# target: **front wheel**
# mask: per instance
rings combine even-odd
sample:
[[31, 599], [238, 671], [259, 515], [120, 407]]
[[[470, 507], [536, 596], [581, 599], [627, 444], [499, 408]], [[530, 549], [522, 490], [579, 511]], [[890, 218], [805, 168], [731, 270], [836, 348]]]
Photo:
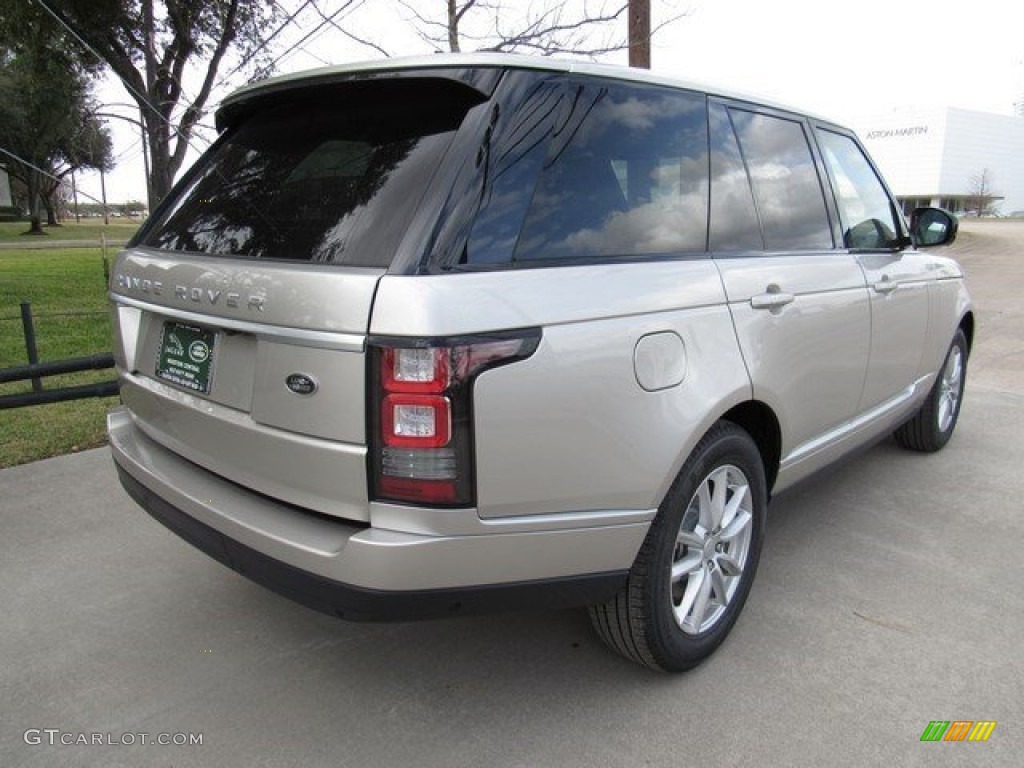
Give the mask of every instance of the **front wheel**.
[[934, 452], [944, 447], [953, 434], [958, 418], [965, 384], [968, 349], [966, 338], [963, 330], [958, 328], [933, 387], [924, 403], [913, 417], [894, 432], [894, 437], [902, 447], [920, 452]]
[[764, 467], [757, 446], [746, 431], [729, 422], [719, 422], [704, 436], [685, 463], [662, 504], [627, 579], [627, 584], [610, 602], [590, 608], [591, 619], [600, 637], [615, 651], [651, 668], [674, 672], [691, 668], [711, 654], [725, 638], [739, 615], [754, 578], [762, 545], [767, 499]]

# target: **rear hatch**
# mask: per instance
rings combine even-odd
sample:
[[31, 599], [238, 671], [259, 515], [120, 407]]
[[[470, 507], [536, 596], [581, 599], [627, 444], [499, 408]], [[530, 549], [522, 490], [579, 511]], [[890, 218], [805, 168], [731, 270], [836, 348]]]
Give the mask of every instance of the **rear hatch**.
[[445, 164], [466, 113], [487, 96], [456, 78], [415, 72], [399, 77], [300, 81], [247, 92], [222, 109], [224, 133], [177, 187], [115, 263], [111, 275], [116, 358], [122, 382], [122, 398], [139, 427], [157, 442], [216, 474], [283, 502], [352, 520], [368, 520], [366, 468], [366, 338], [377, 280], [398, 263], [415, 261], [424, 246], [422, 232], [431, 228], [431, 186], [445, 187]]

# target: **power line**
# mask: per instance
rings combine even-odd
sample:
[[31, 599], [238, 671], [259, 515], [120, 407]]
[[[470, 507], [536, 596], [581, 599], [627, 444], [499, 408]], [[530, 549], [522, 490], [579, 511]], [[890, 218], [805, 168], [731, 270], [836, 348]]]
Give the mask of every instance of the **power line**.
[[303, 50], [302, 53], [318, 62], [324, 66], [329, 66], [333, 63], [326, 60], [322, 57], [308, 50]]
[[[60, 184], [66, 183], [66, 179], [57, 176], [41, 168], [10, 151], [0, 147], [0, 152], [31, 169], [38, 172]], [[106, 206], [105, 202], [79, 190], [78, 194], [96, 203]]]
[[[329, 20], [332, 27], [345, 37], [350, 39], [364, 46], [371, 48], [375, 50], [386, 58], [390, 58], [390, 54], [380, 46], [373, 42], [362, 38], [343, 28], [332, 20]], [[313, 6], [319, 16], [326, 20], [327, 18], [324, 13], [319, 7], [314, 0], [313, 1]]]
[[[128, 147], [117, 154], [113, 159], [112, 164], [116, 165], [127, 160], [129, 162], [135, 160], [141, 153], [141, 138], [137, 138], [130, 143]], [[127, 157], [128, 153], [132, 153], [131, 158]]]
[[[288, 16], [282, 24], [268, 37], [261, 42], [249, 55], [249, 59], [255, 56], [258, 52], [264, 48], [282, 31], [288, 26], [293, 23], [297, 16], [311, 4], [312, 0], [305, 0], [294, 13]], [[248, 64], [250, 60], [243, 60], [230, 72], [220, 78], [214, 88], [219, 88], [238, 72]], [[283, 8], [277, 0], [273, 0], [273, 4], [279, 8], [287, 14], [287, 10]]]
[[292, 46], [277, 57], [268, 65], [267, 69], [272, 70], [282, 60], [291, 54], [310, 39], [321, 32], [328, 24], [332, 24], [334, 19], [354, 4], [357, 0], [346, 0], [342, 6], [329, 16], [325, 16], [320, 12], [323, 21]]
[[[181, 138], [190, 143], [188, 139], [172, 121], [162, 115], [159, 111], [149, 100], [148, 96], [141, 94], [119, 73], [111, 67], [111, 69], [128, 91], [132, 94], [145, 106], [164, 122]], [[101, 62], [106, 63], [105, 59], [59, 14], [50, 7], [46, 0], [34, 0], [45, 10], [93, 55]]]

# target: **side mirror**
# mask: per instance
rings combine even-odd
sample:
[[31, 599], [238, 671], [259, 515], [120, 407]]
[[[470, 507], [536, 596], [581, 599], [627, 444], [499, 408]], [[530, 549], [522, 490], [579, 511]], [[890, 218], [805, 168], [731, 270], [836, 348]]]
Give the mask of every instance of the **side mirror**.
[[922, 207], [914, 210], [911, 216], [910, 228], [914, 242], [918, 247], [927, 247], [951, 244], [955, 239], [958, 229], [958, 219], [944, 209], [929, 207]]

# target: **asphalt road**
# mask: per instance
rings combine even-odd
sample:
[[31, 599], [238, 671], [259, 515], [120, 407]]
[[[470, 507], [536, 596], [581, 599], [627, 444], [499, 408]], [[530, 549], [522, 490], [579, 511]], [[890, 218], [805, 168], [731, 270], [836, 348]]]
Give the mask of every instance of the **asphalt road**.
[[[1024, 223], [968, 225], [957, 247], [978, 305], [979, 332], [958, 432], [946, 451], [927, 457], [907, 453], [886, 441], [773, 501], [762, 564], [745, 611], [729, 639], [708, 663], [682, 677], [654, 674], [605, 652], [581, 611], [501, 615], [407, 624], [355, 625], [307, 611], [244, 580], [183, 543], [145, 515], [121, 492], [105, 449], [0, 471], [0, 766], [436, 766], [442, 768], [493, 766], [1020, 766], [1024, 745], [1024, 521], [1024, 471], [1024, 316], [1012, 297], [1024, 280]], [[986, 743], [922, 743], [919, 738], [931, 720], [990, 720], [999, 723]], [[201, 738], [201, 745], [153, 745], [160, 736]], [[83, 739], [134, 743], [60, 744]]]

